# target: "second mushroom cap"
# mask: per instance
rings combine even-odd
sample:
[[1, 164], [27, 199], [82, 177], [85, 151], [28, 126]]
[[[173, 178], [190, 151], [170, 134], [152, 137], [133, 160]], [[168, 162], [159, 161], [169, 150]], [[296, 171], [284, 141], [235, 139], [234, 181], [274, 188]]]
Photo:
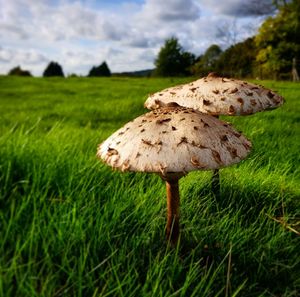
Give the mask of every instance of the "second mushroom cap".
[[269, 109], [273, 109], [283, 104], [283, 98], [271, 90], [264, 87], [249, 83], [240, 80], [221, 77], [211, 72], [207, 77], [202, 78], [190, 83], [172, 87], [150, 95], [144, 104], [147, 109], [154, 109], [176, 103], [181, 106], [193, 108], [202, 112], [214, 115], [246, 115]]

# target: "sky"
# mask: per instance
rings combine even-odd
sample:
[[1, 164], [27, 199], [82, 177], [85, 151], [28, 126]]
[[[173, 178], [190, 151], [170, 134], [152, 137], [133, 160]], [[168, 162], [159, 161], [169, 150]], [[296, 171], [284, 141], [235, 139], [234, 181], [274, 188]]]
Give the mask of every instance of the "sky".
[[12, 68], [19, 65], [22, 69], [29, 70], [34, 76], [41, 76], [48, 63], [54, 61], [60, 63], [66, 75], [74, 73], [86, 76], [92, 66], [96, 66], [106, 61], [111, 71], [116, 72], [133, 71], [154, 68], [154, 61], [160, 49], [167, 38], [176, 37], [184, 49], [193, 53], [197, 56], [201, 54], [212, 44], [218, 44], [224, 49], [232, 44], [243, 40], [255, 34], [259, 26], [266, 17], [272, 13], [271, 0], [76, 0], [0, 0], [0, 74], [5, 74]]

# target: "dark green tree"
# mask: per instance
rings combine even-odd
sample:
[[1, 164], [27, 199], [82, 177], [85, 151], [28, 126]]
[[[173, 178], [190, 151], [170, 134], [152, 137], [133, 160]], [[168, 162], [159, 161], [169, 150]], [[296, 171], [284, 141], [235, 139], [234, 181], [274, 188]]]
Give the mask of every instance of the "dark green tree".
[[26, 70], [22, 70], [20, 66], [19, 66], [12, 68], [8, 73], [8, 75], [23, 76], [32, 76], [30, 72]]
[[214, 44], [213, 43], [205, 52], [205, 53], [198, 58], [196, 63], [194, 64], [192, 68], [193, 74], [202, 76], [206, 75], [210, 72], [216, 71], [216, 64], [222, 52], [222, 50], [218, 45]]
[[221, 74], [226, 76], [237, 77], [252, 77], [255, 70], [254, 68], [256, 64], [256, 59], [257, 51], [253, 37], [247, 39], [244, 41], [231, 46], [222, 53], [219, 58], [216, 62], [216, 71]]
[[102, 64], [96, 67], [94, 65], [92, 68], [89, 72], [88, 76], [91, 77], [96, 77], [107, 76], [105, 77], [111, 76], [111, 73], [109, 68], [106, 62], [104, 61]]
[[277, 1], [278, 12], [276, 16], [268, 18], [261, 26], [255, 40], [258, 51], [256, 58], [259, 66], [259, 70], [257, 74], [263, 78], [290, 78], [292, 69], [293, 58], [299, 61], [300, 57], [300, 0], [294, 0], [292, 1]]
[[191, 53], [184, 51], [182, 47], [179, 43], [177, 38], [172, 37], [172, 38], [166, 40], [164, 45], [161, 49], [155, 61], [156, 68], [154, 74], [158, 76], [186, 76], [191, 74], [191, 67], [195, 61], [195, 56]]
[[64, 77], [64, 74], [61, 66], [56, 62], [51, 61], [46, 68], [43, 73], [43, 76], [46, 77], [58, 76], [59, 77]]

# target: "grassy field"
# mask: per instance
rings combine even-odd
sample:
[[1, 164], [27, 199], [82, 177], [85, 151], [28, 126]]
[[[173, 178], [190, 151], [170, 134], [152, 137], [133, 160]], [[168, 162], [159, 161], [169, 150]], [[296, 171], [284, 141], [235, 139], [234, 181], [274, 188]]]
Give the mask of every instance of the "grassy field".
[[245, 117], [227, 118], [253, 142], [253, 151], [248, 159], [238, 165], [221, 170], [221, 200], [216, 202], [210, 190], [211, 172], [193, 172], [180, 180], [182, 233], [179, 246], [175, 249], [167, 247], [164, 236], [166, 201], [164, 184], [158, 176], [149, 174], [121, 173], [113, 171], [95, 158], [97, 144], [128, 121], [145, 112], [143, 103], [149, 93], [186, 81], [186, 79], [172, 79], [81, 78], [59, 79], [0, 77], [0, 296], [196, 296], [300, 296], [300, 237], [291, 228], [299, 230], [300, 214], [300, 84], [281, 82], [260, 82], [284, 95], [286, 102], [284, 106], [276, 110]]

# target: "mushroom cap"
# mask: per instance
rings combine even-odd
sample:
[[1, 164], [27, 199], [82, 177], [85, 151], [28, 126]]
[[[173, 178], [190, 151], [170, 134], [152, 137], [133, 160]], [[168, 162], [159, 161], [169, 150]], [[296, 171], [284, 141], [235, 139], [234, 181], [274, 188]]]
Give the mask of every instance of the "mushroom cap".
[[215, 169], [237, 163], [246, 157], [250, 151], [251, 147], [251, 143], [240, 133], [235, 130], [229, 124], [209, 115], [204, 114], [192, 109], [183, 107], [169, 107], [155, 110], [145, 114], [128, 123], [112, 135], [98, 147], [97, 156], [114, 168], [124, 171], [156, 172], [164, 176], [174, 173], [185, 173], [195, 170], [206, 170]]
[[147, 109], [155, 109], [161, 107], [177, 104], [186, 107], [193, 108], [207, 114], [218, 115], [247, 115], [269, 109], [273, 109], [283, 104], [284, 100], [283, 98], [271, 90], [261, 86], [235, 79], [231, 79], [220, 77], [213, 73], [205, 77], [190, 83], [169, 88], [153, 94], [149, 96], [144, 105]]

